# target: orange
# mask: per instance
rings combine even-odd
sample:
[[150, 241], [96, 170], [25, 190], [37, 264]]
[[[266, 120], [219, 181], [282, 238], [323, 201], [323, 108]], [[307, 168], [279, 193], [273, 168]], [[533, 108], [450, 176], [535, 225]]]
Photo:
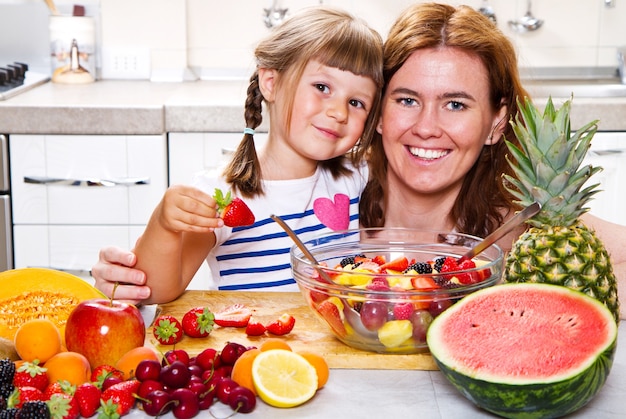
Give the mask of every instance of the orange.
[[65, 380], [69, 381], [73, 385], [77, 386], [90, 380], [91, 370], [89, 362], [85, 356], [76, 352], [67, 351], [65, 352], [60, 352], [49, 359], [44, 365], [46, 367], [50, 383]]
[[116, 368], [124, 373], [124, 379], [127, 380], [133, 377], [137, 366], [141, 360], [148, 359], [159, 361], [161, 361], [159, 354], [156, 350], [146, 346], [140, 346], [132, 349], [125, 353], [117, 362], [115, 366]]
[[235, 361], [231, 373], [231, 378], [239, 385], [248, 388], [256, 395], [256, 390], [254, 386], [252, 375], [252, 366], [254, 359], [261, 351], [260, 349], [254, 348], [246, 351]]
[[278, 338], [270, 338], [266, 340], [259, 346], [259, 348], [262, 352], [273, 349], [282, 349], [291, 351], [292, 349], [289, 344], [282, 339]]
[[324, 358], [320, 355], [315, 353], [304, 351], [296, 352], [304, 357], [316, 370], [318, 379], [318, 384], [317, 389], [321, 388], [325, 385], [328, 380], [330, 371], [327, 363]]
[[44, 318], [39, 319], [32, 319], [22, 324], [17, 331], [14, 338], [15, 349], [22, 360], [31, 362], [37, 359], [42, 364], [62, 350], [62, 341], [60, 332], [57, 326], [51, 320]]

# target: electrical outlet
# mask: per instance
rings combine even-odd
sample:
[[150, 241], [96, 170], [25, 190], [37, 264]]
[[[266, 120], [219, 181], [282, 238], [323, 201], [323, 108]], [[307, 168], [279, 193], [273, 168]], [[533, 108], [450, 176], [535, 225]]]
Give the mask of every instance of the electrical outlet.
[[102, 53], [102, 79], [149, 79], [151, 75], [150, 50], [147, 48], [116, 47], [114, 48], [103, 48]]

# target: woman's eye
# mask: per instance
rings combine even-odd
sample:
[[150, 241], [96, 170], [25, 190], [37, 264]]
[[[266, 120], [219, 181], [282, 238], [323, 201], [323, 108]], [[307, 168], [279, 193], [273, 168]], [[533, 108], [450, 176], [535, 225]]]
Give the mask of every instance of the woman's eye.
[[465, 105], [463, 103], [455, 101], [452, 101], [448, 103], [448, 107], [452, 110], [454, 110], [456, 111], [465, 109]]
[[412, 98], [400, 98], [402, 99], [398, 99], [398, 102], [403, 105], [406, 106], [413, 106], [416, 104], [416, 100]]
[[320, 92], [325, 93], [329, 93], [329, 87], [327, 85], [321, 84], [315, 84], [315, 86]]

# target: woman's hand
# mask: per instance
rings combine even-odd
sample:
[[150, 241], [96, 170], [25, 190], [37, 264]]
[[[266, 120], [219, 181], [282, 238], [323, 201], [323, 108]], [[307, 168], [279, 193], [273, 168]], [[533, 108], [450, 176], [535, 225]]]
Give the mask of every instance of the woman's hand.
[[114, 246], [108, 246], [100, 250], [99, 255], [99, 260], [92, 268], [91, 274], [95, 280], [95, 286], [107, 296], [111, 297], [116, 283], [120, 283], [115, 290], [114, 299], [132, 303], [137, 305], [150, 296], [151, 292], [150, 288], [145, 285], [146, 281], [146, 274], [140, 270], [132, 268], [136, 265], [136, 255], [130, 251]]

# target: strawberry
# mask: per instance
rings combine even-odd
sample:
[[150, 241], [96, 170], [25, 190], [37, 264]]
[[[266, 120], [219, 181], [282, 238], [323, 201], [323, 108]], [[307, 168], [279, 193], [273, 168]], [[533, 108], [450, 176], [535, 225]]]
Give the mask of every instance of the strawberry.
[[406, 256], [401, 256], [397, 258], [384, 264], [379, 266], [379, 272], [385, 272], [389, 270], [400, 272], [404, 272], [407, 268], [409, 266], [409, 262]]
[[218, 206], [218, 213], [223, 220], [225, 225], [231, 227], [236, 227], [252, 225], [254, 223], [255, 219], [254, 215], [244, 201], [237, 197], [233, 198], [231, 197], [231, 193], [229, 190], [225, 196], [219, 188], [215, 188], [215, 193], [213, 197]]
[[251, 317], [247, 325], [246, 326], [245, 333], [249, 336], [259, 336], [263, 335], [266, 331], [266, 326], [262, 324], [262, 323]]
[[268, 324], [266, 326], [267, 331], [272, 334], [277, 335], [283, 335], [288, 334], [292, 330], [294, 326], [296, 321], [294, 317], [290, 314], [284, 313], [279, 318]]
[[375, 263], [379, 265], [383, 265], [387, 262], [385, 256], [383, 255], [377, 255], [371, 260]]
[[321, 314], [328, 324], [335, 332], [338, 336], [345, 337], [347, 333], [341, 314], [337, 305], [330, 300], [325, 300], [317, 307], [317, 311]]
[[[446, 257], [440, 271], [441, 273], [446, 272], [457, 272], [461, 270], [466, 268], [461, 267], [454, 258], [450, 257]], [[458, 283], [463, 284], [468, 284], [472, 283], [472, 279], [469, 273], [457, 273], [453, 275], [448, 275], [444, 277], [450, 281], [454, 277], [456, 277]], [[471, 262], [472, 265], [474, 262], [470, 260], [465, 261], [461, 263], [467, 266], [465, 262]]]
[[214, 320], [217, 325], [224, 327], [246, 327], [252, 314], [251, 309], [242, 304], [234, 304], [214, 314]]
[[29, 386], [25, 386], [21, 387], [15, 387], [13, 391], [9, 396], [7, 401], [7, 405], [11, 407], [21, 408], [24, 402], [31, 401], [39, 401], [44, 400], [44, 393], [39, 389], [35, 387]]
[[398, 303], [393, 306], [393, 315], [396, 320], [407, 320], [410, 318], [413, 311], [413, 304], [410, 302], [401, 302], [403, 303]]
[[101, 389], [104, 381], [110, 377], [115, 377], [124, 380], [124, 376], [123, 372], [110, 365], [104, 364], [94, 368], [91, 374], [90, 381], [96, 384], [99, 389]]
[[116, 384], [115, 384], [105, 390], [102, 394], [101, 399], [110, 406], [113, 404], [117, 405], [116, 411], [121, 417], [127, 414], [135, 404], [136, 398], [135, 400], [136, 394], [141, 384], [138, 380], [132, 379]]
[[79, 385], [76, 389], [74, 396], [78, 404], [80, 413], [83, 418], [89, 418], [95, 414], [100, 405], [101, 390], [93, 383], [88, 382]]
[[181, 323], [174, 316], [168, 315], [160, 315], [154, 322], [153, 331], [153, 335], [161, 345], [172, 345], [180, 341], [183, 335], [183, 329]]
[[191, 337], [205, 337], [209, 335], [213, 328], [214, 322], [214, 315], [207, 307], [195, 307], [185, 313], [182, 320], [182, 327], [185, 334]]
[[432, 290], [436, 289], [441, 288], [434, 280], [432, 277], [424, 276], [416, 276], [411, 278], [411, 282], [414, 289], [419, 290]]
[[18, 387], [31, 386], [37, 388], [43, 392], [49, 384], [49, 381], [46, 368], [39, 366], [39, 360], [35, 360], [32, 362], [24, 362], [18, 367], [14, 375], [13, 382], [13, 386]]
[[80, 415], [80, 409], [77, 401], [73, 395], [62, 393], [57, 393], [52, 395], [50, 399], [46, 402], [50, 411], [50, 417], [53, 419], [77, 419]]
[[58, 381], [49, 384], [46, 388], [44, 392], [44, 400], [49, 400], [53, 394], [62, 393], [70, 394], [74, 394], [75, 388], [69, 381], [64, 380], [62, 381]]

